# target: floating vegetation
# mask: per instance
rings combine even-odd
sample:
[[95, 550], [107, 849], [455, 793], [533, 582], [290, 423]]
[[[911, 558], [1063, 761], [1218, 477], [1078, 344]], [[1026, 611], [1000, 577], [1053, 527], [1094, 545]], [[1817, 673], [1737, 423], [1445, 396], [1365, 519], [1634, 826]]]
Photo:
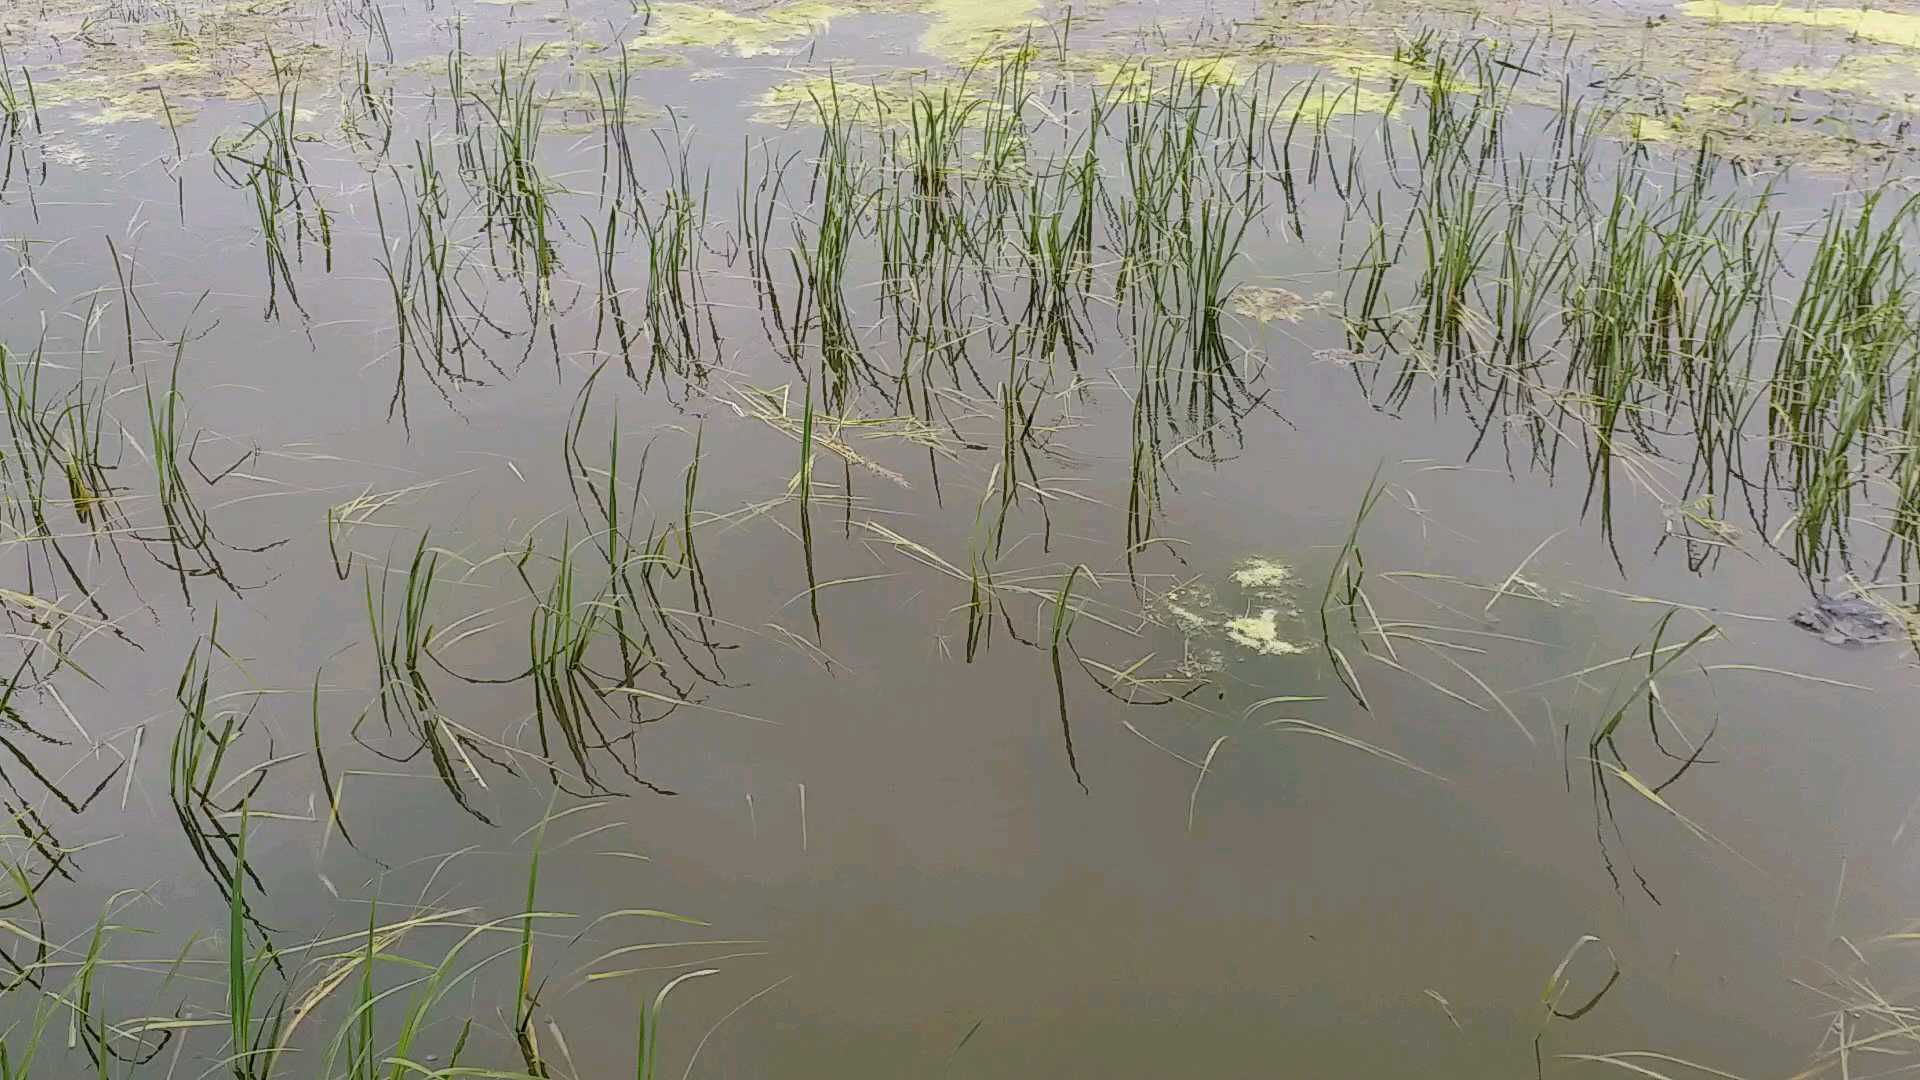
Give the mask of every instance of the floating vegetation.
[[1213, 587], [1198, 578], [1186, 580], [1152, 596], [1146, 608], [1149, 619], [1181, 634], [1189, 664], [1211, 665], [1210, 657], [1225, 658], [1224, 645], [1262, 656], [1291, 656], [1313, 651], [1291, 639], [1290, 628], [1302, 619], [1292, 596], [1297, 579], [1292, 566], [1263, 556], [1241, 560], [1227, 576], [1223, 588], [1235, 606], [1222, 606], [1221, 589]]
[[1281, 589], [1293, 581], [1295, 576], [1292, 567], [1280, 561], [1263, 557], [1253, 557], [1241, 561], [1230, 576], [1234, 583], [1244, 590], [1263, 592]]
[[1313, 304], [1297, 294], [1285, 289], [1243, 286], [1236, 290], [1229, 308], [1233, 313], [1261, 323], [1285, 322], [1297, 324], [1314, 308]]
[[672, 2], [650, 4], [644, 32], [628, 41], [629, 49], [710, 49], [742, 57], [755, 57], [778, 53], [825, 30], [833, 18], [845, 10], [816, 0], [785, 0], [747, 15], [705, 4]]
[[1764, 4], [1723, 3], [1718, 0], [1685, 0], [1678, 8], [1687, 16], [1737, 23], [1802, 26], [1838, 31], [1848, 36], [1920, 50], [1920, 14], [1861, 6]]
[[1233, 618], [1226, 621], [1223, 628], [1229, 641], [1259, 655], [1277, 656], [1298, 655], [1309, 651], [1309, 647], [1283, 639], [1279, 624], [1282, 614], [1280, 609], [1269, 607], [1250, 615]]
[[1034, 31], [1043, 27], [1040, 0], [925, 0], [924, 6], [930, 20], [917, 42], [921, 51], [957, 63], [968, 63], [981, 56], [1003, 51], [1022, 45]]

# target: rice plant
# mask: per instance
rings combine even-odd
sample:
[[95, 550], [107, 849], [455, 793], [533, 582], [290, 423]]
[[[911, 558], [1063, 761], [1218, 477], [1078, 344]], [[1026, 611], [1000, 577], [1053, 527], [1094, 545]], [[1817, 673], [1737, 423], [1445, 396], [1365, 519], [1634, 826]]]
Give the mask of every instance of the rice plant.
[[[712, 341], [711, 355], [718, 355], [721, 348], [717, 326], [705, 296], [700, 259], [707, 206], [706, 187], [695, 193], [684, 146], [676, 162], [669, 156], [667, 170], [670, 179], [657, 212], [638, 202], [639, 235], [646, 248], [647, 275], [643, 317], [651, 350], [646, 379], [650, 380], [656, 371], [672, 372], [683, 378], [697, 378], [707, 360], [706, 342]], [[665, 143], [661, 143], [662, 155], [667, 155]]]
[[214, 140], [211, 151], [215, 171], [228, 185], [251, 194], [264, 252], [268, 293], [265, 314], [269, 320], [277, 314], [278, 294], [283, 288], [296, 309], [302, 311], [293, 266], [301, 260], [307, 242], [318, 242], [326, 270], [332, 270], [332, 218], [313, 183], [299, 146], [304, 140], [300, 130], [302, 68], [295, 62], [284, 60], [269, 47], [267, 51], [273, 84], [272, 95], [259, 94], [263, 117], [236, 134], [224, 134]]
[[495, 59], [493, 80], [484, 88], [467, 94], [487, 123], [469, 129], [462, 143], [462, 174], [484, 208], [484, 231], [498, 267], [503, 264], [493, 246], [496, 240], [506, 249], [505, 265], [528, 286], [529, 313], [538, 320], [552, 303], [551, 286], [558, 264], [557, 216], [553, 201], [554, 188], [537, 162], [548, 97], [539, 89], [534, 58], [501, 53]]

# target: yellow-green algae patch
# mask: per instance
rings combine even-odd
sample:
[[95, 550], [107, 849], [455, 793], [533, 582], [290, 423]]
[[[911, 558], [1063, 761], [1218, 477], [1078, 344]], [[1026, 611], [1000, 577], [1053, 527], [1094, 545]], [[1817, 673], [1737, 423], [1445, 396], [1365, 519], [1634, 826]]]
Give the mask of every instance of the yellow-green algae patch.
[[[1280, 50], [1252, 47], [1235, 54], [1198, 52], [1182, 55], [1110, 57], [1092, 61], [1069, 62], [1066, 66], [1102, 87], [1110, 102], [1142, 102], [1176, 88], [1183, 90], [1248, 86], [1262, 80], [1275, 66], [1300, 69], [1299, 81], [1291, 86], [1275, 86], [1269, 107], [1284, 117], [1296, 115], [1317, 124], [1354, 114], [1385, 115], [1398, 110], [1402, 94], [1392, 90], [1396, 75], [1401, 85], [1431, 86], [1431, 75], [1422, 68], [1383, 57], [1362, 65], [1369, 74], [1357, 74], [1354, 70], [1322, 71], [1323, 77], [1309, 82], [1307, 69], [1320, 66], [1322, 59], [1303, 50]], [[1478, 93], [1476, 86], [1447, 78], [1442, 88]]]
[[1346, 82], [1356, 79], [1378, 83], [1398, 81], [1448, 93], [1477, 94], [1482, 90], [1477, 82], [1464, 76], [1460, 70], [1441, 71], [1398, 54], [1347, 47], [1323, 47], [1286, 50], [1297, 58], [1344, 77]]
[[1350, 115], [1390, 115], [1397, 111], [1401, 102], [1401, 96], [1363, 85], [1357, 82], [1331, 87], [1325, 83], [1303, 92], [1305, 100], [1300, 105], [1300, 115], [1319, 123]]
[[1307, 647], [1284, 639], [1280, 636], [1278, 622], [1282, 612], [1276, 608], [1264, 608], [1256, 614], [1230, 619], [1225, 625], [1227, 637], [1236, 644], [1261, 655], [1296, 655], [1307, 651]]
[[[86, 123], [111, 123], [139, 119], [162, 119], [170, 106], [176, 124], [186, 124], [192, 116], [178, 101], [183, 97], [205, 97], [198, 90], [217, 78], [210, 64], [197, 59], [178, 59], [142, 66], [123, 66], [117, 70], [87, 68], [70, 73], [65, 69], [55, 69], [54, 75], [36, 80], [36, 100], [42, 108], [53, 109], [71, 106], [93, 106], [92, 111], [83, 112], [80, 117]], [[163, 105], [161, 94], [164, 88], [174, 100]]]
[[[135, 23], [100, 2], [53, 6], [27, 24], [37, 31], [33, 37], [22, 36], [20, 23], [0, 27], [0, 41], [9, 33], [21, 37], [16, 58], [33, 72], [36, 104], [45, 109], [73, 109], [78, 120], [95, 125], [137, 120], [183, 124], [192, 119], [191, 103], [208, 100], [251, 101], [275, 91], [275, 61], [297, 81], [315, 80], [326, 86], [325, 69], [337, 53], [312, 39], [318, 22], [307, 9], [288, 0], [203, 0], [175, 5], [166, 21]], [[53, 37], [69, 15], [81, 21], [59, 47], [35, 62], [29, 61], [38, 35]]]
[[1246, 57], [1211, 55], [1166, 57], [1108, 57], [1089, 64], [1078, 65], [1112, 102], [1142, 102], [1175, 86], [1190, 88], [1235, 86], [1248, 80], [1259, 66], [1258, 62]]
[[645, 33], [628, 43], [632, 49], [675, 48], [706, 48], [743, 57], [769, 55], [809, 39], [827, 28], [832, 19], [844, 12], [842, 7], [813, 0], [793, 0], [752, 13], [742, 14], [703, 4], [680, 2], [656, 3], [651, 6], [652, 18]]
[[1039, 0], [928, 0], [922, 7], [932, 18], [918, 40], [922, 51], [955, 62], [965, 62], [1005, 47], [1021, 44], [1031, 30], [1043, 25]]
[[1614, 135], [1639, 142], [1685, 148], [1697, 147], [1704, 136], [1717, 154], [1742, 161], [1790, 163], [1796, 168], [1820, 171], [1845, 171], [1879, 154], [1891, 153], [1893, 147], [1876, 144], [1853, 133], [1840, 117], [1821, 117], [1789, 123], [1766, 115], [1751, 117], [1719, 110], [1683, 109], [1661, 116], [1636, 113], [1623, 114], [1613, 121]]
[[1735, 23], [1795, 25], [1843, 31], [1850, 36], [1910, 48], [1920, 48], [1920, 15], [1865, 7], [1815, 6], [1790, 6], [1786, 4], [1756, 4], [1722, 3], [1717, 0], [1686, 0], [1678, 6], [1681, 12], [1689, 16]]
[[1920, 59], [1901, 55], [1844, 55], [1830, 65], [1817, 66], [1795, 65], [1778, 69], [1751, 72], [1751, 76], [1757, 84], [1787, 91], [1806, 91], [1895, 105], [1907, 104], [1920, 90]]
[[1260, 557], [1252, 557], [1241, 561], [1231, 575], [1231, 579], [1242, 589], [1259, 591], [1272, 590], [1283, 587], [1293, 581], [1294, 573], [1291, 567], [1276, 560]]
[[[1715, 152], [1737, 160], [1831, 170], [1883, 160], [1908, 145], [1905, 137], [1875, 131], [1887, 108], [1912, 108], [1920, 88], [1920, 5], [1878, 0], [1868, 9], [1835, 3], [1814, 7], [1700, 1], [1676, 5], [1674, 19], [1600, 5], [1472, 4], [1446, 4], [1455, 13], [1495, 21], [1512, 41], [1532, 31], [1579, 41], [1576, 65], [1614, 71], [1620, 58], [1631, 57], [1633, 69], [1651, 76], [1629, 110], [1655, 122], [1616, 116], [1610, 126], [1615, 136], [1686, 147], [1711, 135]], [[1398, 68], [1402, 88], [1431, 88], [1432, 68], [1407, 58], [1407, 29], [1437, 10], [1427, 0], [1370, 0], [1352, 22], [1326, 23], [1302, 20], [1299, 5], [1270, 0], [1247, 26], [1265, 28], [1275, 45], [1254, 45], [1251, 54], [1273, 56], [1285, 69], [1320, 67], [1324, 86], [1345, 78], [1365, 90], [1358, 112], [1391, 112], [1398, 100], [1379, 92]], [[1793, 36], [1756, 33], [1780, 24], [1805, 26], [1829, 45], [1850, 38], [1830, 63], [1778, 52]], [[1557, 109], [1556, 80], [1522, 80], [1507, 91], [1511, 103]], [[1312, 101], [1302, 115], [1319, 122], [1347, 115], [1355, 104]], [[1462, 92], [1474, 69], [1448, 68], [1445, 90]], [[1832, 97], [1827, 117], [1809, 111], [1808, 91]]]
[[216, 100], [242, 102], [255, 100], [273, 83], [270, 68], [263, 56], [256, 61], [230, 66], [195, 57], [177, 58], [144, 65], [81, 63], [53, 69], [42, 79], [36, 79], [36, 100], [42, 108], [75, 107], [82, 123], [107, 124], [133, 120], [168, 122], [183, 126], [194, 118], [189, 102]]
[[838, 109], [840, 118], [875, 127], [908, 120], [914, 99], [923, 95], [938, 100], [943, 93], [954, 96], [955, 100], [982, 100], [984, 89], [954, 80], [930, 78], [924, 71], [913, 69], [887, 69], [865, 73], [838, 71], [833, 73], [801, 75], [770, 87], [755, 99], [758, 119], [778, 123], [794, 118], [813, 120], [821, 108]]

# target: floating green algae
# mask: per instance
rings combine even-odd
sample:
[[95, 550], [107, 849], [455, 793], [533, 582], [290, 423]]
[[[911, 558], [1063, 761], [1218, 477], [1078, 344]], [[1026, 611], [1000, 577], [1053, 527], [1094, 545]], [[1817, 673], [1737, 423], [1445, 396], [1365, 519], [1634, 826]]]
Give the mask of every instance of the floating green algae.
[[1229, 644], [1259, 656], [1292, 656], [1308, 651], [1308, 647], [1287, 638], [1282, 627], [1299, 620], [1299, 612], [1287, 595], [1298, 581], [1291, 565], [1271, 557], [1251, 556], [1238, 561], [1223, 583], [1239, 594], [1241, 605], [1222, 608], [1212, 587], [1199, 577], [1175, 584], [1153, 598], [1146, 610], [1154, 622], [1181, 634], [1186, 640], [1186, 654], [1220, 657], [1216, 644]]
[[832, 19], [846, 12], [844, 8], [814, 0], [793, 0], [752, 13], [742, 14], [703, 4], [678, 2], [652, 4], [652, 17], [645, 32], [628, 43], [631, 49], [645, 50], [657, 48], [705, 48], [741, 57], [768, 55], [809, 39], [826, 29]]
[[339, 62], [337, 52], [313, 40], [321, 28], [312, 14], [287, 0], [230, 0], [178, 4], [164, 21], [137, 22], [125, 16], [114, 5], [96, 2], [49, 6], [28, 24], [39, 34], [54, 38], [71, 17], [81, 20], [62, 46], [31, 65], [37, 106], [50, 110], [71, 110], [74, 120], [97, 125], [139, 120], [182, 125], [192, 120], [194, 103], [208, 101], [250, 102], [272, 92], [277, 82], [312, 79]]
[[1259, 62], [1249, 57], [1202, 55], [1173, 57], [1108, 57], [1085, 66], [1087, 74], [1105, 89], [1112, 99], [1130, 101], [1144, 100], [1170, 83], [1192, 86], [1223, 86], [1236, 85], [1248, 79], [1260, 66]]
[[1806, 7], [1771, 4], [1722, 3], [1717, 0], [1683, 0], [1678, 9], [1687, 16], [1733, 23], [1794, 25], [1842, 31], [1853, 37], [1909, 48], [1920, 48], [1920, 15], [1862, 7], [1810, 6]]
[[922, 6], [932, 19], [919, 38], [919, 47], [923, 52], [957, 63], [962, 63], [1023, 42], [1030, 31], [1043, 25], [1039, 0], [929, 0]]
[[1261, 557], [1252, 557], [1242, 561], [1231, 575], [1232, 580], [1243, 589], [1255, 591], [1264, 591], [1282, 588], [1294, 580], [1294, 571], [1290, 566], [1277, 560]]
[[1376, 84], [1398, 81], [1456, 94], [1478, 94], [1482, 90], [1478, 82], [1465, 77], [1460, 69], [1443, 70], [1396, 53], [1349, 47], [1322, 47], [1309, 50], [1288, 50], [1297, 58], [1311, 63], [1348, 81], [1359, 80]]
[[1296, 655], [1309, 651], [1306, 646], [1286, 640], [1280, 636], [1279, 628], [1280, 608], [1262, 608], [1258, 613], [1228, 620], [1225, 625], [1226, 635], [1230, 641], [1260, 655], [1276, 656]]
[[[1275, 85], [1269, 107], [1277, 113], [1322, 123], [1352, 114], [1381, 115], [1396, 112], [1401, 98], [1393, 83], [1423, 85], [1421, 69], [1368, 53], [1378, 62], [1361, 65], [1365, 71], [1321, 67], [1321, 59], [1306, 50], [1279, 50], [1251, 47], [1238, 53], [1201, 52], [1150, 57], [1129, 56], [1068, 63], [1067, 67], [1101, 86], [1109, 102], [1143, 102], [1177, 88], [1183, 91], [1222, 87], [1249, 87], [1277, 70], [1297, 75], [1297, 83]], [[1465, 92], [1478, 92], [1471, 84], [1459, 83]]]
[[1732, 160], [1789, 164], [1801, 169], [1828, 172], [1848, 170], [1873, 157], [1891, 151], [1855, 133], [1841, 117], [1827, 116], [1795, 121], [1782, 117], [1764, 116], [1752, 117], [1718, 108], [1679, 109], [1665, 115], [1626, 113], [1616, 118], [1612, 133], [1623, 139], [1672, 147], [1697, 147], [1705, 137], [1717, 154]]
[[978, 98], [978, 90], [969, 90], [957, 81], [933, 79], [919, 69], [885, 69], [863, 73], [837, 72], [801, 75], [770, 87], [755, 99], [756, 118], [765, 122], [784, 123], [792, 119], [813, 120], [822, 106], [838, 108], [841, 118], [872, 127], [906, 121], [915, 99], [923, 94], [937, 98], [943, 92]]

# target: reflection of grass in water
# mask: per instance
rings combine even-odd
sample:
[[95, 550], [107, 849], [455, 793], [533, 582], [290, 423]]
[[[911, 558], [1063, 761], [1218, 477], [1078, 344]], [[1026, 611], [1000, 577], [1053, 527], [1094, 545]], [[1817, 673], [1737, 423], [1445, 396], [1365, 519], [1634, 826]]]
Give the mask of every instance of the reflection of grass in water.
[[[249, 928], [258, 926], [243, 896], [247, 888], [265, 891], [261, 878], [248, 867], [245, 857], [245, 810], [249, 800], [266, 788], [272, 768], [285, 759], [272, 758], [269, 736], [266, 761], [242, 766], [235, 759], [242, 737], [251, 734], [255, 708], [223, 708], [211, 693], [213, 667], [217, 659], [233, 659], [219, 642], [217, 615], [208, 636], [193, 646], [174, 693], [182, 714], [172, 745], [169, 767], [169, 788], [175, 816], [196, 859], [234, 909], [239, 924], [233, 928], [244, 938]], [[238, 830], [226, 824], [237, 814], [242, 818]]]
[[[192, 459], [199, 437], [183, 447], [185, 434], [181, 410], [185, 400], [178, 386], [188, 332], [184, 328], [176, 346], [166, 387], [157, 396], [151, 380], [144, 385], [149, 437], [148, 453], [156, 482], [155, 499], [161, 517], [157, 529], [134, 534], [154, 551], [156, 560], [176, 575], [183, 598], [191, 603], [190, 580], [210, 577], [238, 596], [240, 591], [223, 566], [219, 552], [226, 547], [216, 535], [211, 518], [187, 479], [182, 465], [189, 467], [210, 487], [246, 464], [255, 454], [243, 454], [224, 471], [209, 477]], [[229, 549], [258, 553], [281, 546], [285, 539], [259, 547]]]
[[1069, 717], [1061, 660], [1061, 647], [1068, 642], [1074, 614], [1069, 607], [1072, 589], [1076, 579], [1084, 570], [1084, 566], [1076, 565], [1070, 570], [1053, 601], [1053, 615], [1050, 640], [1050, 655], [1057, 696], [1060, 722], [1067, 759], [1075, 779], [1085, 792], [1087, 787], [1079, 769]]
[[[1611, 779], [1620, 781], [1625, 787], [1674, 817], [1698, 837], [1715, 845], [1724, 846], [1672, 807], [1661, 794], [1700, 762], [1712, 739], [1714, 728], [1683, 756], [1667, 750], [1660, 733], [1663, 722], [1677, 728], [1658, 691], [1660, 676], [1695, 648], [1722, 635], [1719, 627], [1711, 623], [1678, 646], [1663, 643], [1677, 608], [1670, 608], [1654, 625], [1651, 641], [1644, 653], [1629, 653], [1628, 663], [1645, 657], [1645, 673], [1589, 739], [1587, 760], [1595, 815], [1595, 838], [1617, 893], [1620, 888], [1606, 836], [1608, 830], [1623, 847], [1625, 842], [1613, 804]], [[1679, 763], [1667, 777], [1649, 784], [1631, 770], [1621, 750], [1621, 725], [1644, 697], [1647, 723], [1652, 742], [1662, 755]], [[1658, 902], [1650, 884], [1626, 853], [1627, 865], [1648, 897]]]
[[[382, 583], [376, 590], [371, 567], [363, 572], [367, 618], [377, 677], [374, 705], [353, 724], [352, 736], [380, 756], [397, 764], [409, 763], [426, 751], [436, 776], [458, 806], [478, 820], [491, 824], [491, 819], [471, 802], [462, 774], [483, 789], [486, 785], [475, 763], [475, 757], [512, 772], [507, 762], [486, 755], [472, 734], [457, 726], [443, 709], [426, 673], [427, 651], [434, 634], [430, 605], [439, 570], [440, 551], [430, 549], [424, 531], [405, 568], [398, 608], [391, 611], [386, 580], [397, 575], [391, 563], [381, 571]], [[391, 752], [380, 750], [363, 741], [359, 730], [377, 713], [386, 734], [412, 741], [412, 748]]]
[[1349, 626], [1358, 631], [1360, 610], [1364, 606], [1370, 614], [1372, 609], [1364, 594], [1365, 563], [1359, 540], [1363, 526], [1387, 491], [1380, 475], [1381, 467], [1377, 466], [1363, 494], [1350, 529], [1334, 560], [1318, 609], [1322, 647], [1343, 686], [1363, 709], [1371, 709], [1353, 666], [1342, 649], [1333, 640], [1334, 611], [1344, 610]]
[[[631, 906], [591, 918], [535, 907], [545, 858], [599, 827], [550, 845], [547, 830], [585, 808], [547, 813], [520, 838], [530, 838], [523, 905], [500, 916], [424, 896], [383, 901], [377, 876], [367, 897], [364, 929], [289, 942], [276, 939], [253, 850], [291, 815], [255, 809], [243, 796], [225, 817], [230, 880], [254, 884], [227, 889], [223, 933], [194, 939], [168, 964], [125, 958], [111, 945], [123, 935], [144, 936], [139, 909], [155, 901], [139, 890], [114, 894], [89, 929], [67, 940], [50, 941], [41, 887], [14, 870], [12, 906], [28, 906], [21, 923], [38, 923], [37, 949], [11, 951], [6, 991], [34, 999], [28, 1018], [7, 1028], [4, 1059], [10, 1078], [46, 1075], [39, 1062], [69, 1067], [60, 1050], [84, 1052], [88, 1075], [146, 1076], [180, 1060], [175, 1042], [217, 1037], [207, 1074], [229, 1074], [236, 1080], [271, 1080], [289, 1055], [314, 1063], [310, 1074], [342, 1080], [393, 1080], [406, 1075], [555, 1076], [553, 1057], [570, 1054], [548, 1001], [549, 980], [537, 962], [583, 942], [600, 951], [587, 966], [637, 951], [751, 943], [736, 941], [654, 941], [608, 948], [600, 933], [636, 920], [699, 927], [705, 923], [663, 910]], [[664, 999], [687, 980], [719, 973], [709, 965], [666, 980], [635, 1018], [636, 1076], [657, 1076]], [[154, 1002], [145, 1013], [119, 1021], [108, 1013], [113, 1003], [131, 995]], [[511, 1073], [470, 1064], [516, 1050], [527, 1071]], [[593, 972], [585, 985], [643, 974], [647, 970]], [[469, 853], [456, 850], [434, 860], [442, 871]], [[64, 1018], [65, 1048], [50, 1037], [56, 1015]], [[566, 938], [549, 928], [573, 922], [586, 928]], [[779, 986], [777, 982], [742, 1001], [736, 1011]], [[701, 956], [686, 968], [726, 958]], [[510, 1031], [494, 1030], [491, 1019], [510, 1025]]]

